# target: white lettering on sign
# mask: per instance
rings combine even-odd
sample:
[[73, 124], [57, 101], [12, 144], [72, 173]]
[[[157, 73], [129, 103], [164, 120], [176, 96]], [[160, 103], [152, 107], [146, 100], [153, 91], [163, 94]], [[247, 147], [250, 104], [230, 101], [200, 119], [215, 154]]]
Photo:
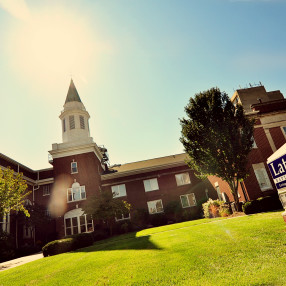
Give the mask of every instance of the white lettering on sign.
[[273, 171], [275, 176], [277, 176], [286, 172], [285, 169], [286, 171], [286, 160], [285, 162], [284, 158], [282, 158], [282, 165], [280, 162], [277, 166], [277, 168], [276, 170], [272, 162], [270, 165]]

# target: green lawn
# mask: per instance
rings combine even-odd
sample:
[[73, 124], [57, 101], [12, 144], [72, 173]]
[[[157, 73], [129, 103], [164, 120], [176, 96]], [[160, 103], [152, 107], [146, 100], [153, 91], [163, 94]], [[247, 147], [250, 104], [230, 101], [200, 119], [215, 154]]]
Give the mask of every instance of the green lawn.
[[98, 243], [91, 247], [74, 252], [41, 259], [0, 273], [0, 285], [119, 285], [286, 285], [286, 226], [279, 211], [230, 219], [204, 220], [193, 221], [156, 228], [144, 230], [140, 232], [117, 237]]

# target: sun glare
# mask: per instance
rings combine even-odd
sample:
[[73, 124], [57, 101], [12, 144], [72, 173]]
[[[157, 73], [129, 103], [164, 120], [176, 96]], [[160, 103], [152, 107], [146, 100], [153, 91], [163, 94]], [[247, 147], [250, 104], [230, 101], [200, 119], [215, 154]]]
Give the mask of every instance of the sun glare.
[[80, 17], [76, 13], [68, 12], [62, 8], [48, 9], [50, 10], [37, 11], [37, 13], [30, 12], [30, 17], [24, 21], [17, 21], [8, 33], [7, 46], [7, 51], [13, 63], [13, 70], [21, 76], [30, 81], [32, 80], [36, 83], [47, 83], [48, 80], [55, 85], [57, 80], [62, 80], [74, 73], [85, 82], [91, 66], [95, 62], [100, 50], [100, 45], [96, 42], [95, 37], [90, 28], [86, 20]]

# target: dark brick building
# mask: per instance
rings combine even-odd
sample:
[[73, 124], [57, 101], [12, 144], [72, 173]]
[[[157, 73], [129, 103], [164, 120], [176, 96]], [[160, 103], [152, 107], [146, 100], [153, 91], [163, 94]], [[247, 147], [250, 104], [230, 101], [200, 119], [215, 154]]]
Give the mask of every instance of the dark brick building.
[[217, 194], [208, 181], [203, 182], [198, 179], [185, 163], [186, 154], [181, 154], [115, 166], [109, 166], [107, 152], [105, 148], [97, 145], [90, 136], [89, 123], [88, 125], [89, 115], [84, 106], [72, 81], [71, 81], [63, 110], [60, 115], [62, 131], [62, 143], [54, 143], [50, 152], [50, 162], [53, 168], [35, 171], [0, 153], [0, 167], [5, 168], [10, 167], [16, 172], [22, 172], [28, 184], [28, 188], [31, 192], [25, 203], [29, 204], [40, 205], [46, 209], [47, 214], [51, 215], [51, 220], [44, 226], [36, 229], [18, 222], [13, 214], [8, 215], [0, 221], [0, 227], [18, 237], [19, 244], [31, 243], [31, 241], [44, 243], [52, 239], [62, 237], [66, 235], [92, 231], [98, 227], [97, 223], [83, 213], [82, 206], [93, 196], [104, 190], [114, 193], [114, 198], [127, 200], [132, 205], [131, 214], [114, 218], [115, 224], [125, 221], [132, 221], [136, 211], [143, 210], [151, 218], [159, 214], [164, 215], [166, 209], [171, 202], [176, 202], [182, 210], [193, 215], [198, 209], [197, 204], [209, 198], [217, 198]]
[[[250, 173], [249, 177], [243, 182], [240, 183], [239, 188], [240, 201], [246, 201], [256, 199], [260, 197], [271, 195], [277, 195], [277, 191], [266, 163], [269, 156], [273, 154], [276, 150], [286, 143], [286, 101], [280, 91], [267, 92], [263, 86], [257, 86], [244, 89], [237, 90], [232, 97], [231, 100], [234, 104], [242, 104], [246, 112], [246, 115], [255, 119], [254, 138], [255, 142], [252, 150], [249, 155], [248, 166]], [[217, 177], [212, 176], [208, 177], [211, 183], [216, 189], [219, 196], [223, 199], [226, 195], [232, 202], [233, 200], [228, 184]]]

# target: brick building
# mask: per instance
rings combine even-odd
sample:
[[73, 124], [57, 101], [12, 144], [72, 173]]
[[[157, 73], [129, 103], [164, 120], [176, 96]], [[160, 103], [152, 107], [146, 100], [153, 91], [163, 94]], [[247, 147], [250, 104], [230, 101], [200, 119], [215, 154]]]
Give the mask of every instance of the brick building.
[[210, 197], [216, 199], [217, 194], [208, 181], [203, 182], [198, 179], [185, 163], [186, 154], [181, 154], [115, 166], [109, 166], [106, 148], [97, 145], [90, 136], [89, 123], [89, 115], [79, 96], [73, 81], [71, 81], [64, 106], [64, 108], [59, 117], [61, 121], [62, 135], [62, 143], [52, 144], [50, 155], [51, 168], [35, 171], [0, 153], [0, 167], [5, 169], [9, 166], [16, 172], [22, 172], [31, 192], [26, 202], [28, 204], [42, 205], [52, 217], [48, 224], [39, 229], [20, 224], [12, 214], [7, 216], [0, 221], [0, 227], [18, 237], [19, 244], [24, 244], [33, 241], [40, 241], [44, 243], [52, 239], [63, 237], [66, 235], [93, 231], [98, 223], [83, 213], [82, 206], [93, 196], [97, 194], [103, 189], [114, 193], [114, 197], [128, 201], [132, 207], [130, 215], [114, 218], [115, 224], [121, 221], [132, 221], [134, 213], [138, 210], [144, 210], [151, 217], [163, 213], [168, 204], [175, 201], [179, 204], [182, 210], [191, 214], [196, 212], [198, 203]]
[[[236, 90], [230, 100], [235, 104], [242, 104], [247, 116], [255, 118], [254, 135], [254, 143], [253, 148], [249, 155], [248, 166], [250, 173], [249, 177], [239, 184], [239, 193], [240, 201], [246, 201], [256, 199], [260, 197], [271, 195], [277, 195], [277, 191], [266, 163], [269, 156], [271, 155], [286, 142], [286, 100], [279, 90], [269, 92], [268, 93], [262, 85], [243, 89]], [[216, 177], [210, 175], [209, 179], [211, 183], [217, 191], [219, 198], [234, 201], [227, 183]]]

